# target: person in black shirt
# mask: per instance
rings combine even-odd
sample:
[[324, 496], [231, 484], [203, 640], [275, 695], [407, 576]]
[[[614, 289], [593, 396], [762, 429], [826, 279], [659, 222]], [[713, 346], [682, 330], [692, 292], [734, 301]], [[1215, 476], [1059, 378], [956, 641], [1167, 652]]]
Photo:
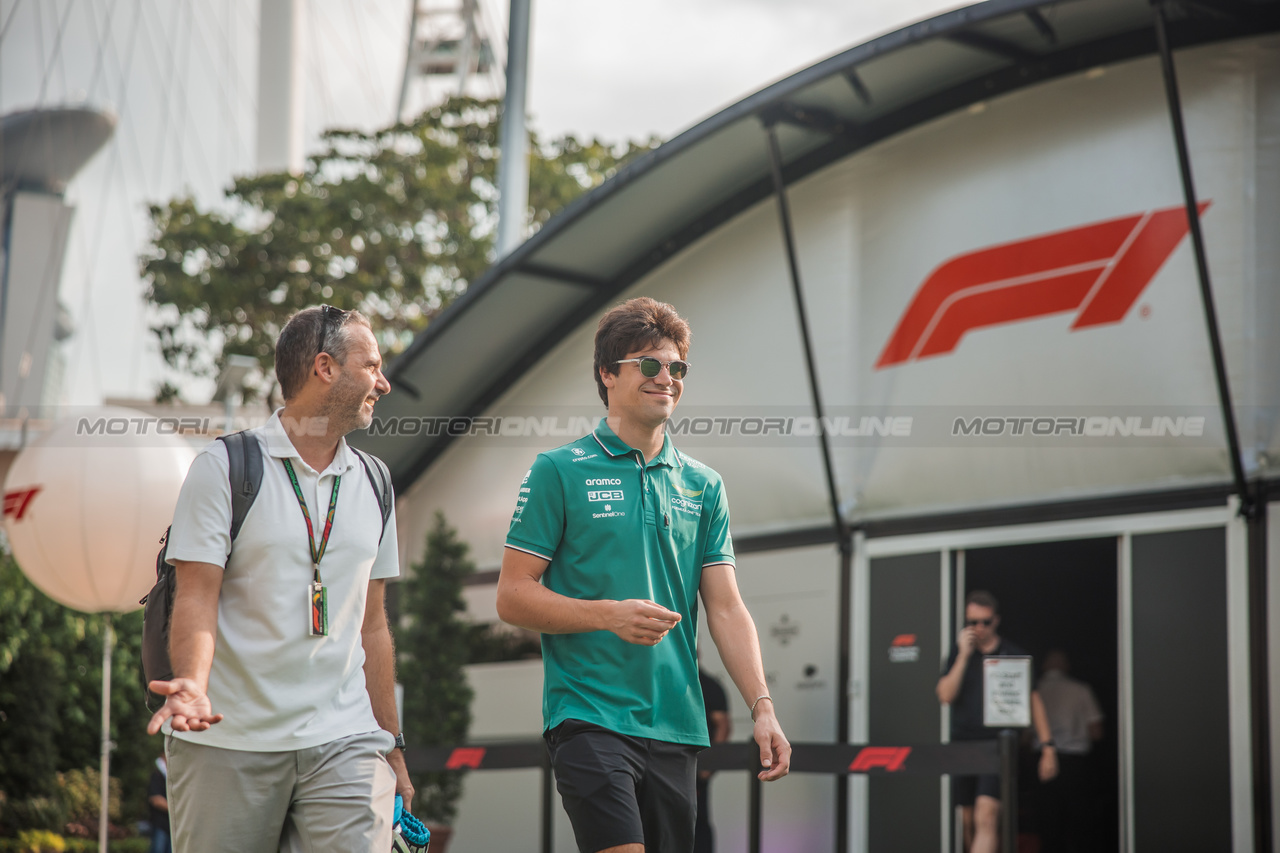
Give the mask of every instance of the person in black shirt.
[[156, 760], [156, 766], [151, 775], [147, 790], [149, 821], [151, 828], [151, 838], [150, 853], [172, 853], [170, 823], [167, 795], [167, 770], [166, 759], [162, 756]]
[[[704, 700], [709, 738], [712, 744], [727, 742], [730, 736], [731, 724], [726, 693], [717, 680], [699, 668], [699, 678]], [[696, 786], [697, 817], [695, 827], [694, 853], [714, 853], [714, 836], [709, 820], [709, 799], [708, 790], [711, 771], [699, 771]]]
[[[939, 701], [951, 706], [951, 737], [953, 741], [995, 739], [999, 731], [983, 725], [983, 674], [982, 659], [986, 657], [1028, 655], [1021, 647], [1000, 637], [997, 631], [999, 625], [998, 604], [994, 596], [985, 591], [975, 590], [966, 596], [965, 622], [936, 689]], [[1000, 804], [999, 775], [977, 776], [955, 776], [952, 781], [953, 803], [961, 807], [966, 849], [972, 853], [997, 853]], [[1031, 691], [1032, 721], [1042, 745], [1038, 776], [1046, 782], [1058, 774], [1056, 752], [1044, 706], [1037, 692]]]

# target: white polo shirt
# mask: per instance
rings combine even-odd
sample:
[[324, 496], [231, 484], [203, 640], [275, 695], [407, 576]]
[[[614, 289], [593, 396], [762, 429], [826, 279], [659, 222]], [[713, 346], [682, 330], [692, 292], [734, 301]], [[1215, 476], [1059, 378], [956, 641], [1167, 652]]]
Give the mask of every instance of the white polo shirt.
[[[303, 461], [284, 431], [278, 410], [264, 426], [250, 431], [262, 446], [264, 473], [260, 491], [231, 549], [231, 503], [227, 452], [223, 441], [212, 441], [193, 461], [177, 502], [166, 558], [211, 563], [225, 569], [218, 606], [217, 638], [208, 691], [214, 711], [226, 717], [205, 732], [172, 733], [179, 739], [221, 748], [252, 751], [285, 751], [314, 747], [342, 737], [379, 730], [365, 686], [361, 634], [369, 581], [400, 574], [394, 510], [384, 533], [379, 502], [360, 460], [342, 439], [332, 464], [319, 473]], [[309, 586], [313, 577], [306, 523], [282, 460], [290, 458], [311, 516], [315, 540], [319, 544], [335, 477], [341, 477], [332, 531], [319, 570], [328, 593], [329, 636], [309, 636]]]

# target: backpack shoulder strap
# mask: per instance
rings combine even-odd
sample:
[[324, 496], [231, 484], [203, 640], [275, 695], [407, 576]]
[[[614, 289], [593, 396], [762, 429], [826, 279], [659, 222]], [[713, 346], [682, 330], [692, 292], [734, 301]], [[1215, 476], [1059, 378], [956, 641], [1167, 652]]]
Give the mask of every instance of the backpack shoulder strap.
[[244, 431], [218, 436], [224, 444], [228, 453], [229, 467], [228, 477], [231, 489], [232, 505], [232, 520], [230, 532], [233, 541], [237, 537], [246, 516], [258, 494], [263, 476], [263, 460], [259, 442]]
[[379, 458], [352, 446], [348, 445], [356, 454], [363, 464], [370, 482], [378, 499], [383, 521], [383, 530], [379, 540], [381, 542], [394, 505], [394, 495], [389, 471], [386, 465]]

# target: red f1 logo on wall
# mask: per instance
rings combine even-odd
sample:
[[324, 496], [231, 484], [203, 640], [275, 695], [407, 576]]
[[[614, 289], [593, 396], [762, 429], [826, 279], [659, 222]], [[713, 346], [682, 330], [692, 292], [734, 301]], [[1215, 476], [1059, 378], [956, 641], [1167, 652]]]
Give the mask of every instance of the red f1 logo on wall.
[[36, 486], [5, 493], [3, 497], [3, 517], [12, 517], [16, 520], [22, 520], [33, 498], [41, 491], [41, 487]]
[[[1072, 330], [1120, 322], [1189, 230], [1185, 207], [1178, 206], [1091, 224], [975, 251], [945, 261], [926, 278], [903, 315], [875, 365], [879, 369], [953, 351], [968, 330], [1078, 310]], [[1198, 208], [1202, 214], [1211, 203], [1205, 200]]]

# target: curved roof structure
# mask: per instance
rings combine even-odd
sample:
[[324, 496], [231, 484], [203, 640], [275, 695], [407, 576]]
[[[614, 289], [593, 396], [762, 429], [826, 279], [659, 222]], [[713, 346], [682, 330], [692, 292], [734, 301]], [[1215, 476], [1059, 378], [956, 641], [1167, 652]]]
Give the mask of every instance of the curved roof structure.
[[[884, 139], [941, 116], [1043, 81], [1157, 53], [1150, 0], [990, 0], [911, 25], [842, 52], [756, 93], [694, 127], [635, 162], [560, 213], [528, 241], [494, 265], [421, 334], [387, 369], [397, 392], [379, 404], [379, 418], [466, 418], [480, 415], [556, 342], [599, 312], [618, 293], [686, 247], [773, 193], [765, 126], [776, 126], [788, 184]], [[1187, 0], [1167, 4], [1170, 38], [1177, 48], [1280, 30], [1280, 3], [1275, 0]], [[452, 441], [447, 426], [409, 442], [369, 433], [357, 442], [387, 461], [401, 490], [416, 480]]]

